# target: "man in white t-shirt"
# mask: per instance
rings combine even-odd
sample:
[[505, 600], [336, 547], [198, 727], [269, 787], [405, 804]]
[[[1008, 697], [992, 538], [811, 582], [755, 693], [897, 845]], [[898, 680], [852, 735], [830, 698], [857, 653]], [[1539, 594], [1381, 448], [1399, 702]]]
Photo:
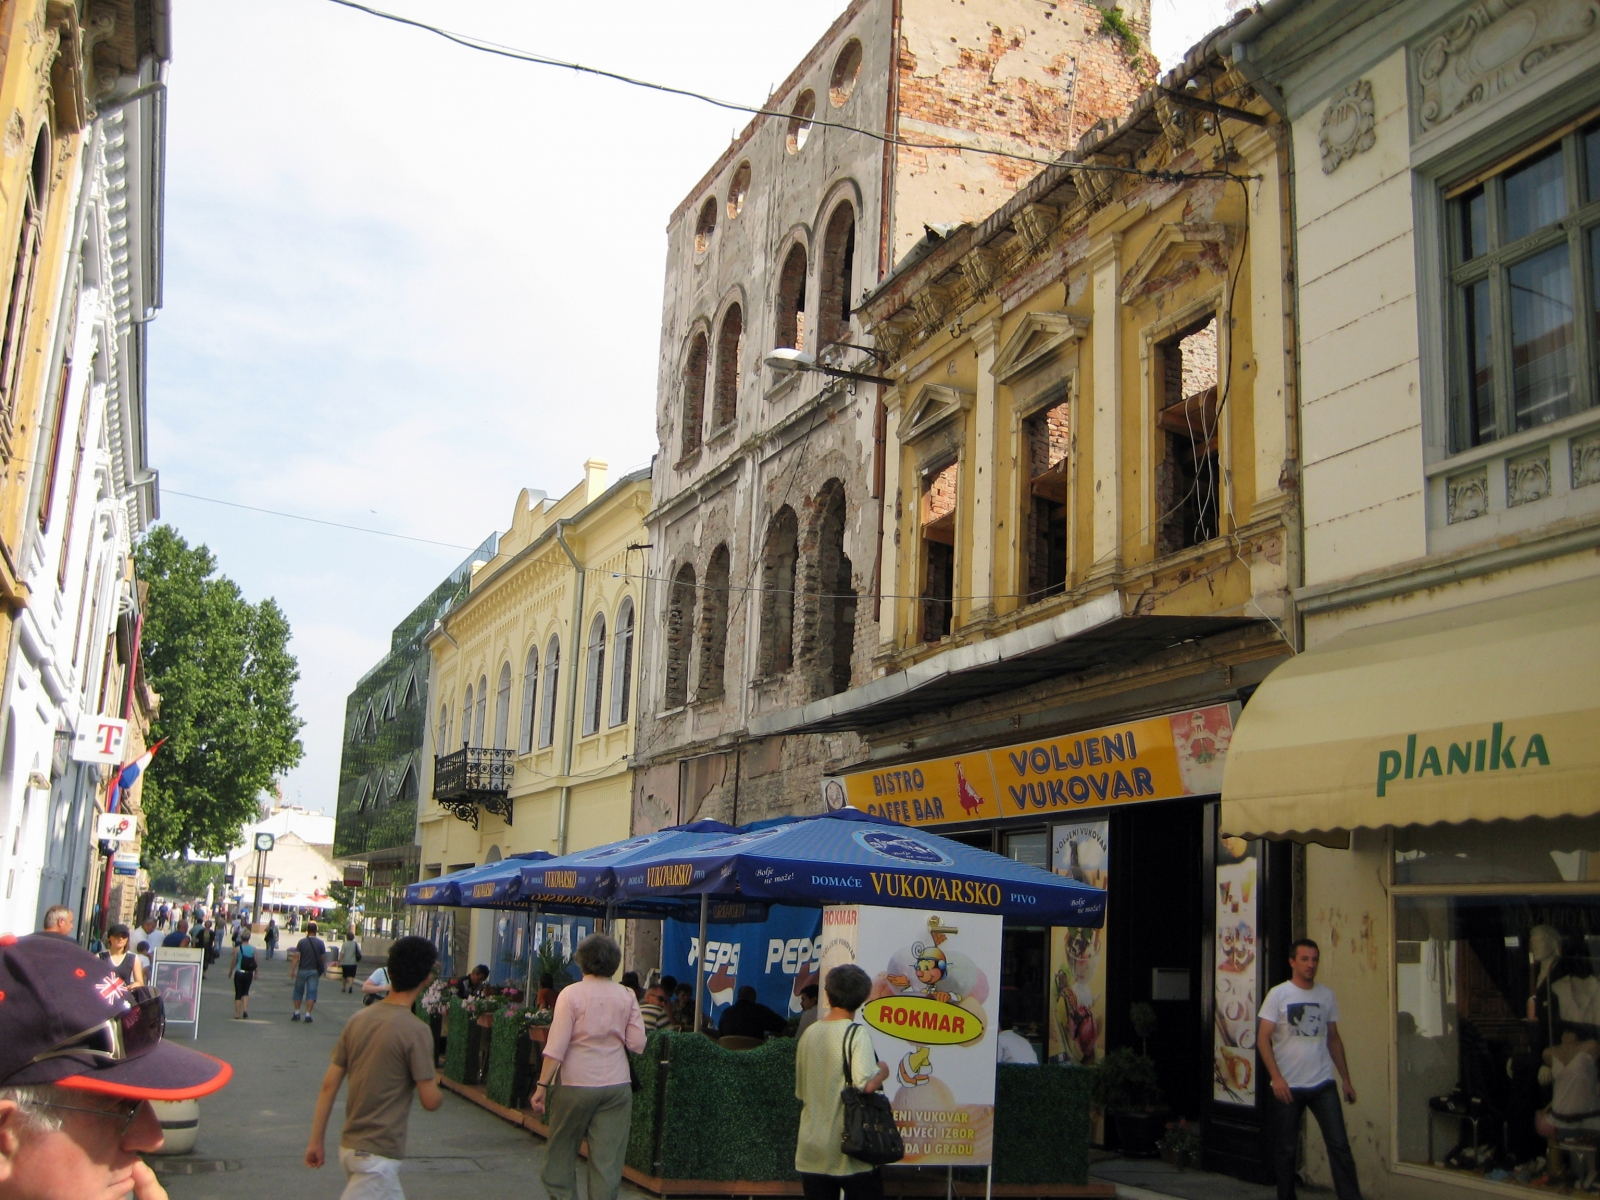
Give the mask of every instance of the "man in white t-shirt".
[[1276, 1098], [1275, 1165], [1279, 1200], [1296, 1200], [1296, 1160], [1303, 1112], [1308, 1109], [1314, 1114], [1323, 1136], [1338, 1200], [1362, 1200], [1335, 1079], [1337, 1070], [1346, 1102], [1357, 1103], [1338, 1027], [1339, 1010], [1332, 990], [1315, 982], [1321, 956], [1315, 941], [1300, 939], [1291, 946], [1291, 978], [1269, 990], [1259, 1010], [1258, 1047]]

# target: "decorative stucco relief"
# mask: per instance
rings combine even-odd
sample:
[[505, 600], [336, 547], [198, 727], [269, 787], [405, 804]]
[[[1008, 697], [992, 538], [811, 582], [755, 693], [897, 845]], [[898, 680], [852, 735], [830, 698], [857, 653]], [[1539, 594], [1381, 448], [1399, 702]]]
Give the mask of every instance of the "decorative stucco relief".
[[1546, 63], [1579, 42], [1600, 33], [1600, 0], [1482, 0], [1472, 5], [1456, 23], [1412, 51], [1419, 93], [1418, 120], [1421, 132], [1433, 131], [1460, 113], [1516, 87]]
[[1506, 462], [1507, 488], [1507, 507], [1514, 507], [1539, 500], [1549, 495], [1552, 489], [1549, 446], [1546, 446], [1525, 455], [1510, 459]]
[[1449, 478], [1447, 482], [1447, 523], [1452, 524], [1474, 519], [1486, 514], [1488, 510], [1488, 492], [1487, 469], [1484, 465]]
[[1370, 81], [1363, 79], [1351, 84], [1329, 102], [1323, 116], [1319, 132], [1322, 168], [1324, 174], [1330, 174], [1349, 158], [1372, 148], [1376, 141], [1374, 101]]

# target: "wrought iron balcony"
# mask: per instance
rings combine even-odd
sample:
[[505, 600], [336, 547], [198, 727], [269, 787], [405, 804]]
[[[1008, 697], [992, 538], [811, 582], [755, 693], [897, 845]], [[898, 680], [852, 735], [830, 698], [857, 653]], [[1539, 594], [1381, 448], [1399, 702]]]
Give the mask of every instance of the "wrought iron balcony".
[[433, 798], [455, 816], [477, 828], [479, 808], [503, 818], [507, 825], [512, 824], [512, 804], [508, 791], [515, 767], [512, 750], [466, 747], [448, 755], [435, 755]]

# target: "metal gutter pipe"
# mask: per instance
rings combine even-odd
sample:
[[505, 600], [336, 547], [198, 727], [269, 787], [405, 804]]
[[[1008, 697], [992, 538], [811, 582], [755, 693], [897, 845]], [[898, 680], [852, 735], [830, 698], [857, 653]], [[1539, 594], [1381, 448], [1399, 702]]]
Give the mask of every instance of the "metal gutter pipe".
[[577, 652], [584, 604], [586, 576], [582, 565], [564, 536], [565, 528], [573, 523], [572, 518], [560, 518], [555, 525], [555, 539], [573, 566], [575, 577], [573, 608], [569, 646], [568, 682], [566, 712], [566, 729], [563, 745], [561, 773], [566, 781], [562, 786], [558, 812], [558, 857], [567, 854], [569, 814], [572, 788], [569, 777], [572, 762], [576, 712], [578, 671]]

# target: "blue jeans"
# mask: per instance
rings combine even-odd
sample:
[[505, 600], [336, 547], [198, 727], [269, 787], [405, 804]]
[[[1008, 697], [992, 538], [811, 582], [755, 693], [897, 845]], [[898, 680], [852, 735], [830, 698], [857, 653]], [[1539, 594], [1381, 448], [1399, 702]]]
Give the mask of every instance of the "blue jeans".
[[303, 1000], [314, 1003], [318, 997], [318, 989], [320, 973], [314, 969], [297, 970], [294, 982], [293, 991], [293, 1003], [298, 1008]]
[[1309, 1109], [1320, 1127], [1327, 1152], [1337, 1200], [1362, 1200], [1343, 1115], [1340, 1089], [1336, 1082], [1330, 1081], [1314, 1088], [1291, 1089], [1292, 1101], [1287, 1104], [1275, 1101], [1275, 1162], [1278, 1199], [1296, 1200], [1296, 1162], [1303, 1111]]

